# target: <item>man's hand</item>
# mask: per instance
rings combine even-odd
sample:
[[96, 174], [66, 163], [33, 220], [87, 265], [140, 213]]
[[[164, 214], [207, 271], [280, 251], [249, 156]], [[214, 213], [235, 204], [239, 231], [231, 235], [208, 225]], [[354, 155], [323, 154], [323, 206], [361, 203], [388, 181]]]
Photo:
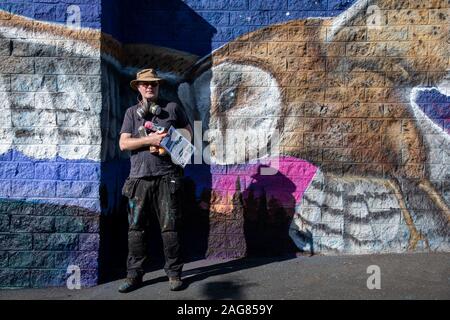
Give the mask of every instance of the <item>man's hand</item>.
[[119, 142], [120, 149], [123, 151], [126, 150], [130, 151], [139, 149], [144, 147], [155, 146], [159, 146], [162, 140], [168, 133], [152, 133], [146, 137], [136, 138], [132, 138], [130, 133], [122, 133]]
[[160, 146], [160, 144], [162, 140], [166, 135], [167, 137], [167, 133], [150, 133], [148, 136], [143, 138], [144, 139], [145, 139], [147, 144], [150, 146]]

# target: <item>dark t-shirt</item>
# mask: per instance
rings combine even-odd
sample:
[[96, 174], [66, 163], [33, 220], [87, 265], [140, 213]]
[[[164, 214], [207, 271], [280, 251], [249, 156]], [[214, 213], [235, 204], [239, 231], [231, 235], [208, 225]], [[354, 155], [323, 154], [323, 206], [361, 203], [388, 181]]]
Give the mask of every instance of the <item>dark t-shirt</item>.
[[[181, 107], [174, 102], [169, 102], [160, 100], [156, 103], [161, 106], [162, 110], [159, 116], [155, 116], [150, 113], [143, 119], [136, 112], [139, 105], [135, 105], [127, 109], [122, 127], [120, 133], [130, 133], [132, 138], [139, 138], [138, 127], [143, 126], [146, 121], [151, 121], [159, 126], [165, 127], [167, 131], [172, 125], [176, 128], [185, 128], [189, 123], [185, 114]], [[149, 151], [149, 146], [143, 148], [131, 151], [131, 163], [130, 178], [137, 178], [164, 175], [177, 172], [177, 166], [171, 160], [170, 155], [160, 156]]]

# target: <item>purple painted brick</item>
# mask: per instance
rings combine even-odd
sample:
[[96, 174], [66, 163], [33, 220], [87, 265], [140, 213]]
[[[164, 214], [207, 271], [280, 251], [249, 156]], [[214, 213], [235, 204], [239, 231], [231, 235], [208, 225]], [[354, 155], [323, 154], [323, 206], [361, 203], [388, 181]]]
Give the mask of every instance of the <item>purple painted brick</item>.
[[79, 237], [79, 249], [82, 251], [97, 251], [99, 250], [100, 242], [100, 235], [98, 234], [80, 234]]
[[70, 182], [62, 181], [57, 183], [57, 191], [56, 193], [58, 197], [73, 198], [97, 198], [99, 195], [99, 183], [89, 182]]
[[64, 177], [65, 177], [66, 165], [61, 163], [46, 163], [39, 162], [35, 164], [35, 179], [50, 180], [58, 180]]
[[80, 180], [89, 181], [96, 181], [100, 180], [100, 172], [101, 172], [100, 168], [100, 164], [80, 164], [79, 167], [79, 178]]
[[234, 249], [230, 249], [226, 250], [226, 259], [235, 259], [242, 258], [246, 256], [246, 247], [244, 247], [242, 248]]
[[210, 221], [209, 233], [210, 235], [217, 234], [225, 234], [226, 230], [226, 224], [224, 220], [212, 220], [214, 221]]
[[46, 270], [31, 270], [31, 278], [30, 282], [31, 286], [35, 288], [48, 287], [61, 287], [66, 285], [67, 278], [70, 276], [66, 272], [66, 270]]
[[97, 269], [98, 265], [98, 251], [84, 251], [82, 252], [60, 252], [56, 253], [56, 268], [68, 269], [66, 268], [71, 265], [75, 265], [83, 269]]
[[9, 150], [9, 151], [5, 153], [0, 155], [0, 161], [11, 161], [12, 159], [12, 154], [13, 154], [12, 150]]
[[241, 235], [244, 233], [243, 224], [243, 220], [227, 220], [226, 225], [226, 232], [228, 235], [233, 234], [237, 235]]
[[11, 162], [0, 162], [0, 178], [5, 179], [34, 179], [34, 167], [33, 163]]
[[55, 196], [56, 183], [51, 181], [35, 181], [14, 180], [12, 183], [12, 197], [53, 197]]
[[67, 167], [66, 176], [63, 178], [66, 180], [79, 180], [80, 168], [80, 164], [78, 163], [67, 163]]
[[7, 180], [0, 180], [0, 197], [5, 198], [7, 198], [11, 196], [11, 181]]

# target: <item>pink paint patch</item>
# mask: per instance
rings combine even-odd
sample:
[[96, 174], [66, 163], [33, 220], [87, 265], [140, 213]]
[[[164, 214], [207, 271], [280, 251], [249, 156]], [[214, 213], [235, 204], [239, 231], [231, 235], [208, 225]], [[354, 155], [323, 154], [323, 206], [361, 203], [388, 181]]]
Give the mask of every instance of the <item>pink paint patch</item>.
[[[212, 181], [213, 190], [223, 190], [236, 191], [236, 182], [239, 178], [241, 191], [245, 192], [243, 197], [247, 197], [251, 194], [257, 197], [263, 193], [263, 190], [267, 195], [269, 200], [273, 199], [284, 204], [289, 201], [289, 205], [294, 205], [302, 199], [303, 195], [317, 172], [317, 167], [306, 161], [292, 157], [283, 156], [278, 158], [264, 160], [264, 163], [235, 165], [227, 167], [227, 174], [212, 174]], [[261, 175], [261, 169], [270, 167], [276, 169], [274, 175]], [[210, 170], [213, 172], [224, 172], [221, 170]]]

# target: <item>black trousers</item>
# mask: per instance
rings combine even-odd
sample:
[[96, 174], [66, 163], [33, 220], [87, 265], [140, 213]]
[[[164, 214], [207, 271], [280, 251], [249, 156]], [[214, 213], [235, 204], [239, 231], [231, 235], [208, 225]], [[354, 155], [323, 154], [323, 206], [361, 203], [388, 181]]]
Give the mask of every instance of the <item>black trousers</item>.
[[154, 177], [136, 179], [132, 178], [128, 178], [123, 188], [123, 194], [129, 198], [128, 209], [128, 219], [129, 223], [128, 242], [127, 277], [139, 277], [144, 275], [144, 266], [147, 260], [146, 232], [150, 214], [156, 214], [160, 227], [164, 249], [165, 261], [164, 267], [166, 274], [170, 277], [180, 276], [183, 268], [179, 239], [180, 209], [180, 200], [182, 189], [182, 174], [177, 173]]

